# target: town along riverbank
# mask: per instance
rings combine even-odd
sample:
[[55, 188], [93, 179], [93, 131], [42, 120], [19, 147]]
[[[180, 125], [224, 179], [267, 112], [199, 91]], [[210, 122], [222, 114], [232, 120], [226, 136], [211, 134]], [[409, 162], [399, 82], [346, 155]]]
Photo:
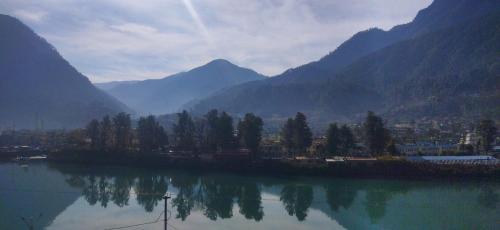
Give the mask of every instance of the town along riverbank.
[[270, 159], [252, 159], [247, 155], [236, 155], [204, 154], [200, 155], [180, 154], [173, 153], [169, 154], [126, 152], [117, 153], [113, 152], [78, 151], [59, 151], [48, 154], [48, 161], [63, 163], [74, 163], [86, 165], [99, 165], [145, 167], [197, 170], [202, 171], [216, 171], [249, 174], [310, 176], [331, 177], [380, 178], [411, 179], [421, 179], [444, 178], [463, 179], [467, 178], [476, 179], [491, 179], [496, 180], [500, 178], [500, 164], [437, 164], [429, 162], [415, 162], [409, 161], [404, 158], [354, 159], [340, 161], [328, 162], [323, 159], [290, 158]]

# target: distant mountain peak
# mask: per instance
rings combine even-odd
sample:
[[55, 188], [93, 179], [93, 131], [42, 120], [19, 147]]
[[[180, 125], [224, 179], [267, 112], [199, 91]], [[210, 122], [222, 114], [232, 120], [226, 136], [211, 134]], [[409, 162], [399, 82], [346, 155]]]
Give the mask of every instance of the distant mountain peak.
[[133, 108], [145, 114], [149, 113], [156, 114], [170, 113], [178, 111], [183, 105], [194, 100], [199, 100], [221, 89], [252, 81], [266, 79], [264, 76], [250, 69], [238, 66], [225, 59], [214, 59], [204, 65], [160, 79], [137, 82], [130, 84], [121, 84], [109, 89], [104, 89]]
[[229, 61], [225, 59], [215, 59], [213, 60], [206, 64], [206, 65], [215, 64], [221, 64], [234, 65], [236, 64], [234, 64]]

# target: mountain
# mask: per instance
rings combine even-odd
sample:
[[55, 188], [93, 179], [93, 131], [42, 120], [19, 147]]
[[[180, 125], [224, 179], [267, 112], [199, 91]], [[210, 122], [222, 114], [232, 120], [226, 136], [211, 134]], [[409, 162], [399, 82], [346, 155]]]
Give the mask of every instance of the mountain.
[[351, 84], [364, 85], [383, 97], [387, 111], [382, 111], [400, 117], [405, 116], [409, 117], [414, 116], [466, 115], [475, 116], [500, 114], [498, 103], [500, 99], [500, 57], [498, 53], [500, 49], [500, 8], [497, 12], [445, 29], [425, 34], [416, 38], [400, 42], [364, 57], [347, 67], [338, 77]]
[[0, 127], [35, 128], [42, 126], [46, 128], [68, 128], [81, 126], [92, 118], [127, 110], [127, 107], [102, 91], [94, 87], [86, 77], [80, 73], [72, 66], [45, 40], [34, 33], [31, 29], [15, 18], [5, 15], [0, 15]]
[[313, 62], [294, 68], [290, 69], [279, 75], [273, 80], [280, 83], [299, 82], [322, 79], [322, 77], [330, 77], [361, 57], [400, 41], [416, 37], [423, 34], [451, 26], [476, 18], [494, 11], [500, 7], [500, 3], [495, 0], [435, 0], [430, 6], [420, 11], [412, 22], [394, 27], [390, 30], [386, 31], [376, 28], [369, 29], [358, 33], [343, 43], [334, 51], [317, 61]]
[[252, 70], [234, 65], [227, 60], [217, 59], [206, 64], [188, 71], [179, 73], [160, 79], [142, 81], [130, 84], [124, 84], [118, 85], [106, 91], [114, 96], [135, 110], [143, 114], [160, 114], [176, 112], [185, 104], [205, 97], [221, 89], [247, 82], [252, 81], [265, 79], [265, 77]]
[[138, 80], [131, 80], [127, 81], [115, 81], [99, 83], [93, 83], [94, 85], [95, 86], [100, 89], [106, 91], [121, 85], [127, 85], [134, 84], [140, 81]]
[[[488, 0], [436, 0], [428, 7], [420, 11], [412, 22], [397, 26], [388, 31], [372, 29], [358, 33], [342, 44], [333, 52], [319, 60], [287, 71], [267, 80], [243, 84], [216, 93], [192, 106], [193, 110], [201, 113], [210, 108], [218, 108], [237, 114], [253, 111], [266, 118], [277, 119], [293, 115], [297, 111], [303, 111], [315, 121], [327, 122], [352, 120], [363, 117], [368, 109], [384, 113], [397, 113], [398, 108], [406, 108], [407, 114], [414, 117], [429, 115], [437, 116], [445, 114], [452, 108], [444, 108], [426, 113], [428, 106], [420, 107], [421, 113], [411, 114], [407, 101], [415, 109], [426, 100], [432, 100], [438, 88], [451, 90], [439, 96], [434, 106], [456, 107], [460, 101], [456, 95], [468, 95], [469, 102], [471, 96], [481, 92], [482, 86], [492, 83], [492, 75], [497, 72], [498, 55], [494, 56], [496, 44], [500, 43], [494, 32], [498, 30], [498, 21], [491, 17], [485, 18], [485, 15], [498, 14], [500, 2]], [[497, 90], [491, 88], [491, 84], [489, 91], [473, 104], [490, 104]], [[408, 97], [402, 97], [394, 91], [386, 91], [396, 87], [402, 93], [420, 89], [426, 89], [421, 94]], [[468, 86], [467, 93], [460, 91], [461, 87], [454, 84], [465, 83], [476, 82]], [[460, 81], [446, 75], [459, 75]], [[432, 83], [441, 85], [432, 89], [428, 88]], [[468, 58], [469, 54], [474, 54], [475, 61]], [[476, 77], [478, 73], [489, 75], [484, 77]], [[481, 112], [486, 106], [474, 110]], [[425, 71], [435, 71], [431, 75]], [[476, 36], [484, 33], [489, 36]], [[446, 103], [453, 99], [455, 103]]]

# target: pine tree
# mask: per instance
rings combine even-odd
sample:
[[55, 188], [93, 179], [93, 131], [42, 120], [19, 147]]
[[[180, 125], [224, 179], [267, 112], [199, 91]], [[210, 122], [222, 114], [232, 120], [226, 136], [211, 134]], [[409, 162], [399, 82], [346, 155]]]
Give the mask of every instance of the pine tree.
[[90, 139], [90, 146], [92, 150], [95, 150], [99, 148], [100, 138], [100, 125], [98, 120], [94, 119], [87, 125], [86, 130], [87, 137]]
[[253, 153], [254, 157], [258, 151], [259, 146], [262, 138], [262, 132], [263, 122], [261, 118], [251, 113], [247, 113], [242, 121], [238, 122], [238, 136], [241, 143]]
[[219, 137], [218, 130], [219, 119], [218, 110], [214, 109], [210, 111], [205, 115], [206, 122], [207, 120], [206, 140], [208, 149], [212, 151], [216, 151], [217, 150], [218, 142], [218, 135]]
[[138, 122], [137, 133], [139, 144], [141, 151], [147, 152], [158, 149], [164, 145], [168, 144], [168, 137], [165, 131], [161, 125], [156, 120], [154, 116], [151, 115], [147, 117], [141, 117]]
[[349, 154], [351, 150], [355, 147], [355, 139], [353, 134], [350, 128], [345, 125], [344, 125], [340, 128], [339, 132], [340, 140], [340, 152], [343, 154]]
[[101, 130], [100, 134], [100, 136], [101, 134], [99, 147], [103, 150], [108, 151], [112, 149], [114, 145], [114, 141], [115, 137], [114, 136], [113, 125], [109, 116], [107, 115], [103, 117], [101, 122], [100, 123]]
[[218, 136], [218, 147], [221, 149], [225, 149], [234, 147], [234, 142], [235, 140], [234, 135], [233, 120], [231, 116], [225, 112], [223, 111], [220, 116], [218, 122], [217, 132]]
[[294, 141], [293, 143], [294, 128], [295, 130], [294, 120], [291, 118], [289, 118], [286, 122], [282, 129], [281, 134], [282, 138], [282, 142], [286, 149], [290, 151], [291, 150], [295, 148]]
[[339, 155], [340, 143], [341, 141], [340, 136], [340, 132], [338, 128], [336, 123], [332, 123], [334, 124], [330, 124], [329, 127], [327, 131], [327, 138], [326, 149], [328, 154], [335, 155]]
[[293, 140], [294, 144], [298, 150], [303, 151], [304, 151], [309, 147], [311, 146], [312, 142], [312, 133], [307, 123], [306, 116], [302, 113], [298, 112], [295, 117], [294, 122], [294, 131]]
[[364, 124], [365, 136], [365, 142], [371, 154], [379, 155], [383, 153], [385, 148], [387, 144], [390, 139], [390, 136], [388, 131], [384, 126], [382, 119], [374, 114], [373, 112], [369, 111], [367, 115], [366, 120]]
[[193, 120], [192, 119], [185, 109], [182, 113], [178, 113], [178, 121], [176, 125], [174, 125], [174, 132], [176, 139], [177, 145], [180, 149], [185, 150], [193, 150], [195, 142], [194, 141], [194, 129], [195, 129]]
[[480, 138], [480, 145], [481, 149], [485, 152], [489, 151], [491, 148], [491, 143], [494, 141], [497, 130], [493, 121], [491, 120], [481, 120], [479, 124], [478, 130]]
[[123, 113], [119, 113], [113, 118], [113, 122], [115, 137], [115, 146], [114, 146], [116, 150], [123, 151], [129, 149], [131, 145], [132, 137], [131, 120], [130, 115], [122, 112]]

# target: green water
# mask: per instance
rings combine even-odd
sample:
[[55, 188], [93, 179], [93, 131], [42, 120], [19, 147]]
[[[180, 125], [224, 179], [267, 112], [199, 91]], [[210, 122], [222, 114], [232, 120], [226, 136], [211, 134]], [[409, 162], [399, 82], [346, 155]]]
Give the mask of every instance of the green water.
[[31, 163], [27, 167], [12, 163], [1, 163], [0, 168], [0, 229], [29, 229], [21, 217], [32, 220], [35, 229], [103, 229], [151, 222], [147, 224], [124, 229], [163, 229], [162, 214], [164, 207], [163, 195], [167, 193], [172, 196], [168, 203], [167, 214], [169, 229], [361, 229], [500, 229], [500, 182], [488, 182], [410, 181], [313, 178], [303, 177], [272, 177], [235, 175], [224, 173], [191, 173], [187, 171], [140, 169], [120, 167], [86, 167], [71, 165], [58, 165], [43, 163]]

